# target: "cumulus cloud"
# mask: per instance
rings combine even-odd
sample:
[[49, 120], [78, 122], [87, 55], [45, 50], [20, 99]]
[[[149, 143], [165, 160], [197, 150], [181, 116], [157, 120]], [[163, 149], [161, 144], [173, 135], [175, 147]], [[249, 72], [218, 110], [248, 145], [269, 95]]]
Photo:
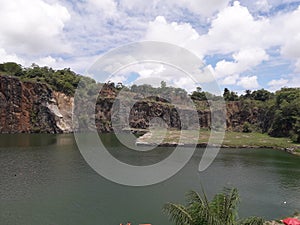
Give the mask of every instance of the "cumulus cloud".
[[229, 0], [213, 0], [209, 1], [201, 0], [176, 0], [178, 1], [170, 0], [151, 0], [147, 1], [133, 0], [120, 0], [120, 5], [124, 8], [131, 11], [141, 13], [148, 14], [163, 13], [163, 11], [169, 11], [165, 9], [170, 9], [175, 10], [179, 8], [188, 10], [193, 13], [203, 17], [211, 16], [214, 13], [222, 9], [227, 6]]
[[[271, 21], [271, 24], [270, 33], [274, 35], [273, 39], [274, 38], [277, 43], [277, 44], [281, 46], [281, 54], [287, 57], [292, 58], [300, 58], [300, 29], [299, 25], [300, 15], [300, 5], [296, 10], [290, 13], [283, 14], [276, 17]], [[278, 32], [278, 28], [280, 28], [280, 32]]]
[[[0, 26], [0, 61], [15, 61], [26, 65], [32, 62], [55, 67], [70, 67], [78, 72], [84, 72], [91, 64], [97, 56], [113, 48], [139, 40], [154, 40], [167, 42], [181, 46], [193, 52], [201, 59], [213, 58], [209, 67], [223, 85], [237, 85], [242, 87], [253, 88], [259, 87], [258, 81], [271, 80], [266, 86], [272, 87], [279, 86], [284, 83], [288, 74], [294, 74], [286, 85], [299, 84], [296, 73], [300, 71], [300, 28], [298, 24], [300, 20], [300, 7], [289, 8], [290, 3], [296, 5], [294, 0], [281, 1], [277, 0], [242, 0], [238, 1], [220, 0], [207, 1], [201, 0], [152, 0], [148, 1], [130, 0], [93, 0], [79, 1], [57, 0], [33, 0], [29, 3], [25, 0], [0, 0], [1, 5], [0, 12], [1, 17]], [[277, 74], [278, 79], [273, 81], [270, 79], [260, 79], [263, 74], [259, 71], [269, 59], [268, 65], [280, 65], [273, 60], [289, 60], [293, 66], [287, 66], [285, 73]], [[138, 70], [143, 77], [150, 77], [156, 73], [154, 68], [145, 67]], [[183, 78], [176, 80], [176, 76], [167, 76], [166, 71], [159, 71], [168, 78], [187, 86], [188, 81]], [[249, 71], [257, 76], [249, 76]]]
[[88, 0], [86, 6], [89, 10], [93, 11], [94, 10], [98, 10], [100, 13], [106, 17], [112, 17], [117, 16], [117, 3], [113, 0], [100, 0], [102, 1], [96, 0]]
[[157, 16], [154, 21], [150, 22], [147, 31], [145, 35], [145, 40], [161, 41], [164, 42], [170, 43], [181, 46], [181, 47], [185, 47], [194, 52], [198, 55], [200, 55], [199, 51], [195, 50], [195, 49], [190, 47], [191, 42], [199, 39], [199, 35], [196, 30], [192, 28], [192, 26], [188, 23], [180, 23], [174, 22], [168, 23], [164, 17], [162, 16]]
[[[199, 84], [188, 75], [182, 71], [172, 66], [159, 63], [155, 63], [146, 62], [134, 64], [124, 68], [117, 73], [108, 79], [114, 82], [122, 82], [130, 85], [135, 84], [149, 84], [157, 87], [161, 85], [161, 81], [166, 81], [167, 85], [177, 87], [183, 88], [189, 91], [194, 91]], [[134, 74], [135, 78], [136, 79], [132, 80], [132, 76]]]
[[0, 8], [0, 16], [1, 14], [0, 27], [1, 31], [0, 36], [0, 46], [5, 47], [6, 50], [11, 50], [18, 53], [23, 54], [50, 53], [66, 52], [70, 50], [68, 45], [63, 41], [63, 37], [61, 36], [65, 23], [70, 19], [70, 15], [65, 7], [57, 3], [53, 4], [49, 4], [41, 0], [33, 0], [29, 2], [25, 0], [14, 0], [10, 1], [0, 0], [1, 7]]
[[19, 64], [24, 64], [24, 60], [23, 60], [20, 58], [15, 54], [9, 54], [4, 50], [6, 49], [0, 48], [0, 62], [15, 62]]
[[224, 78], [221, 82], [223, 85], [234, 85], [236, 84], [238, 79], [239, 79], [239, 75], [237, 74], [232, 74], [234, 75], [229, 75]]
[[271, 5], [269, 4], [268, 0], [258, 0], [254, 3], [255, 5], [255, 6], [257, 9], [258, 10], [266, 12], [270, 10], [271, 9]]
[[233, 62], [224, 60], [220, 61], [216, 64], [215, 71], [217, 78], [240, 73], [248, 70], [258, 65], [263, 61], [268, 59], [269, 58], [265, 51], [265, 50], [258, 48], [248, 48], [250, 49], [245, 49], [233, 54], [232, 56], [234, 60]]
[[257, 80], [257, 76], [244, 76], [246, 77], [241, 77], [237, 83], [237, 85], [238, 85], [246, 89], [254, 89], [259, 87], [258, 81]]
[[179, 0], [175, 1], [171, 0], [166, 1], [170, 4], [176, 4], [180, 6], [180, 7], [184, 7], [197, 14], [205, 16], [210, 16], [214, 13], [226, 7], [229, 1], [230, 0], [213, 0], [209, 1], [203, 0]]
[[268, 82], [267, 86], [268, 85], [270, 90], [275, 91], [273, 90], [277, 90], [285, 86], [290, 82], [288, 81], [290, 80], [281, 78], [277, 80], [274, 79], [269, 82]]
[[[276, 14], [270, 17], [252, 15], [248, 8], [235, 1], [233, 4], [222, 9], [210, 22], [207, 32], [203, 33], [198, 32], [190, 23], [182, 23], [168, 22], [165, 17], [160, 16], [150, 22], [146, 33], [145, 38], [149, 40], [153, 40], [164, 41], [179, 45], [188, 49], [202, 58], [208, 55], [213, 56], [217, 54], [226, 56], [231, 55], [231, 59], [222, 59], [217, 62], [214, 68], [214, 73], [218, 79], [221, 79], [221, 83], [225, 85], [232, 85], [237, 84], [244, 87], [258, 87], [257, 76], [243, 76], [243, 73], [252, 70], [274, 56], [269, 54], [279, 54], [284, 58], [293, 60], [291, 63], [295, 62], [296, 73], [300, 71], [300, 27], [296, 25], [300, 19], [300, 7], [294, 11], [281, 13]], [[259, 0], [254, 3], [261, 11], [268, 11], [271, 7], [271, 3], [266, 0]], [[247, 84], [248, 81], [253, 81], [252, 85]], [[277, 57], [277, 61], [283, 58]], [[271, 53], [266, 53], [271, 49]], [[262, 77], [262, 74], [257, 75]]]
[[246, 7], [240, 5], [240, 3], [236, 1], [232, 6], [226, 8], [219, 13], [215, 19], [211, 22], [211, 26], [207, 34], [203, 35], [200, 40], [205, 43], [207, 54], [216, 53], [220, 53], [225, 54], [238, 51], [242, 49], [256, 47], [266, 47], [266, 43], [262, 43], [264, 42], [263, 37], [264, 28], [268, 25], [268, 20], [264, 18], [256, 19], [254, 18]]

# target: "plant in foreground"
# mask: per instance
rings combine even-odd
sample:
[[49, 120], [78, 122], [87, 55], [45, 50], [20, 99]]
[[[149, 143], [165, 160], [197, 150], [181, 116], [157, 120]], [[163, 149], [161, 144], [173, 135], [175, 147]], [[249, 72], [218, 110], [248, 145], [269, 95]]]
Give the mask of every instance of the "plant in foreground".
[[238, 217], [238, 206], [240, 199], [237, 188], [228, 189], [230, 188], [225, 188], [221, 193], [215, 195], [212, 201], [208, 201], [208, 200], [203, 190], [202, 196], [195, 191], [191, 191], [186, 194], [187, 204], [186, 206], [178, 204], [170, 203], [166, 203], [163, 208], [163, 212], [166, 213], [171, 221], [175, 222], [176, 225], [263, 225], [264, 221], [262, 218], [256, 217], [252, 217], [240, 220]]

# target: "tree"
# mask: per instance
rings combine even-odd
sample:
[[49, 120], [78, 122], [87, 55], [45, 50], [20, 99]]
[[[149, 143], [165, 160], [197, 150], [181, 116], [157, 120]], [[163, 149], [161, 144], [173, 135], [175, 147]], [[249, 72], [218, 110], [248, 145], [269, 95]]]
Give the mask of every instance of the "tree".
[[295, 142], [300, 142], [300, 88], [282, 88], [281, 90], [276, 92], [275, 95], [274, 107], [270, 108], [270, 111], [273, 110], [273, 117], [270, 129], [269, 130], [269, 135], [277, 137], [291, 137]]
[[254, 91], [251, 95], [251, 96], [254, 100], [265, 101], [266, 101], [272, 98], [274, 95], [270, 92], [264, 89], [259, 89], [261, 90]]
[[7, 73], [8, 75], [21, 76], [23, 74], [22, 71], [22, 66], [14, 62], [5, 62], [7, 63], [0, 64], [0, 73], [1, 71]]
[[202, 196], [195, 191], [191, 191], [187, 193], [187, 204], [186, 206], [178, 204], [170, 203], [165, 204], [163, 208], [163, 212], [167, 214], [171, 221], [175, 222], [176, 225], [263, 225], [264, 222], [262, 218], [254, 217], [247, 218], [242, 220], [238, 219], [237, 207], [239, 203], [240, 199], [238, 192], [236, 188], [229, 189], [224, 187], [224, 191], [214, 196], [213, 200], [209, 202], [203, 190]]
[[163, 89], [167, 88], [165, 87], [167, 86], [165, 81], [161, 81], [161, 88]]
[[191, 95], [191, 98], [192, 100], [205, 101], [207, 100], [206, 94], [203, 90], [202, 92], [202, 88], [200, 87], [196, 87], [196, 91], [193, 91]]
[[234, 91], [229, 91], [228, 87], [227, 89], [226, 87], [224, 90], [223, 96], [225, 101], [235, 101], [239, 100], [239, 98], [237, 94], [238, 93], [232, 92]]
[[251, 133], [252, 132], [250, 124], [248, 122], [244, 122], [242, 132], [247, 133]]
[[241, 95], [241, 99], [252, 99], [252, 91], [247, 89], [246, 91], [245, 89], [245, 95]]

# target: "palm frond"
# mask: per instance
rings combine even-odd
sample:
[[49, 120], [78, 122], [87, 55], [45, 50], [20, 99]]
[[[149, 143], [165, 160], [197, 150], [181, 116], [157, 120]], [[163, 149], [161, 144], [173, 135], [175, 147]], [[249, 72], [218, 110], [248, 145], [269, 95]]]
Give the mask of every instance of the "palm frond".
[[188, 192], [186, 196], [188, 201], [188, 210], [196, 222], [197, 221], [202, 221], [202, 223], [212, 225], [224, 225], [218, 216], [212, 209], [205, 193], [202, 188], [202, 197], [198, 192], [192, 191]]
[[237, 189], [233, 188], [233, 189], [224, 188], [223, 192], [216, 194], [210, 204], [212, 209], [217, 216], [223, 223], [225, 225], [229, 224], [230, 225], [234, 224], [236, 220], [237, 216], [237, 208], [239, 201], [239, 195]]
[[163, 208], [164, 213], [168, 214], [171, 221], [175, 222], [176, 225], [263, 225], [264, 221], [262, 218], [254, 217], [249, 218], [242, 220], [237, 220], [238, 216], [238, 206], [240, 199], [237, 188], [224, 188], [222, 192], [218, 194], [216, 194], [211, 202], [208, 199], [202, 187], [202, 195], [194, 191], [189, 191], [186, 195], [187, 203], [186, 207], [182, 205], [171, 203], [167, 203]]
[[239, 205], [240, 199], [239, 194], [237, 189], [236, 188], [228, 189], [225, 188], [224, 190], [226, 195], [226, 202], [225, 215], [226, 222], [230, 223], [231, 222], [235, 221], [237, 217], [238, 203]]
[[184, 206], [179, 204], [170, 203], [166, 203], [163, 208], [163, 212], [168, 215], [170, 220], [174, 222], [175, 222], [176, 225], [192, 225], [193, 219], [192, 217]]
[[264, 220], [262, 218], [258, 217], [250, 217], [245, 219], [244, 219], [238, 222], [239, 225], [262, 225], [264, 224]]

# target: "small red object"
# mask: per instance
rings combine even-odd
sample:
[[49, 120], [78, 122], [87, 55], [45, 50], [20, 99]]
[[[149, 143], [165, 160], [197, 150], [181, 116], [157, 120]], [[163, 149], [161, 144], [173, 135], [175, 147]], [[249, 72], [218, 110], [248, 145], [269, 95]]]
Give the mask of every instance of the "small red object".
[[300, 221], [298, 219], [294, 218], [287, 218], [282, 221], [282, 222], [287, 225], [300, 225]]

